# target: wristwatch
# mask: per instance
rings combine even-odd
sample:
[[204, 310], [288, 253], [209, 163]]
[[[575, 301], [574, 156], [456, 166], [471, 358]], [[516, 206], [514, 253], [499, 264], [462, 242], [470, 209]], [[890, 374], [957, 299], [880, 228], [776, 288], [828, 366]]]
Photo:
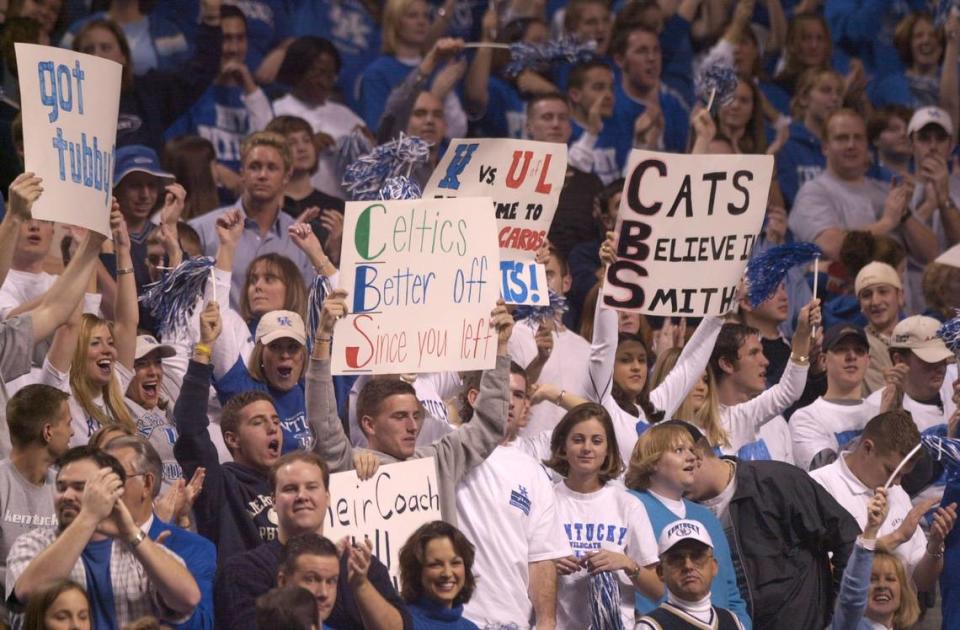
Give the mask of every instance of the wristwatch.
[[146, 537], [145, 533], [141, 530], [138, 530], [136, 535], [131, 539], [127, 541], [128, 545], [133, 549], [134, 549], [140, 545]]

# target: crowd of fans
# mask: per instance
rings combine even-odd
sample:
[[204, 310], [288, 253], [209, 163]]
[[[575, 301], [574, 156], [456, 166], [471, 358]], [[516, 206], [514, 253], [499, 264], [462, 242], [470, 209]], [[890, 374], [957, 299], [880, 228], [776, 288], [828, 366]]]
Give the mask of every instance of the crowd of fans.
[[[30, 629], [88, 628], [589, 629], [960, 629], [960, 534], [955, 530], [960, 471], [923, 450], [900, 465], [924, 436], [959, 437], [957, 359], [936, 332], [960, 307], [960, 172], [956, 149], [960, 115], [960, 11], [925, 0], [1, 0], [0, 186], [7, 192], [0, 232], [0, 623]], [[341, 183], [350, 143], [384, 144], [404, 134], [423, 139], [431, 151], [410, 176], [423, 186], [452, 138], [521, 138], [568, 145], [568, 169], [548, 240], [538, 253], [551, 290], [566, 297], [569, 308], [553, 321], [517, 320], [501, 301], [489, 316], [498, 352], [493, 369], [357, 378], [331, 375], [331, 338], [350, 301], [338, 273], [347, 192]], [[759, 306], [743, 295], [724, 317], [657, 318], [606, 309], [599, 298], [604, 268], [615, 262], [616, 224], [628, 155], [635, 148], [677, 153], [775, 155], [774, 177], [755, 254], [788, 242], [813, 242], [824, 252], [818, 270], [797, 266]], [[24, 168], [15, 42], [60, 45], [123, 65], [110, 237], [31, 217], [45, 183]], [[424, 523], [402, 546], [395, 568], [360, 534], [335, 542], [325, 538], [331, 473], [351, 470], [368, 480], [380, 465], [432, 457], [442, 520]], [[138, 298], [184, 260], [213, 256], [213, 276], [186, 321], [164, 329]], [[593, 45], [591, 59], [506, 71], [512, 43], [539, 44], [562, 36]], [[734, 93], [708, 110], [693, 78], [709, 64], [729, 64], [738, 76]], [[319, 275], [329, 288], [314, 330], [308, 330], [309, 291]]]

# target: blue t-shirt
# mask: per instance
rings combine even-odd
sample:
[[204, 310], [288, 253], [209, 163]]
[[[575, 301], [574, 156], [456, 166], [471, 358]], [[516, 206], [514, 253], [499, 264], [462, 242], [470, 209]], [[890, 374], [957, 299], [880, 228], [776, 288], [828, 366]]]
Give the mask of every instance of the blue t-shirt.
[[[663, 142], [665, 151], [677, 153], [685, 153], [690, 129], [689, 110], [667, 85], [661, 83], [659, 98], [659, 102], [664, 118]], [[623, 88], [621, 80], [615, 83], [615, 94], [614, 117], [619, 128], [628, 132], [620, 134], [617, 157], [619, 163], [625, 164], [628, 155], [633, 146], [633, 126], [636, 118], [644, 112], [646, 107], [629, 96]]]
[[[620, 151], [623, 136], [625, 132], [619, 125], [616, 117], [611, 117], [603, 120], [603, 125], [593, 150], [594, 163], [592, 172], [600, 178], [605, 185], [611, 183], [621, 176], [627, 153]], [[584, 129], [576, 122], [571, 119], [571, 126], [572, 130], [570, 143], [574, 142], [582, 136]]]
[[165, 132], [165, 138], [169, 140], [184, 135], [198, 135], [210, 141], [214, 146], [218, 161], [235, 171], [239, 171], [240, 163], [240, 143], [252, 130], [248, 111], [242, 99], [243, 91], [242, 87], [214, 84], [207, 89], [197, 102], [179, 117]]
[[526, 105], [520, 94], [513, 85], [497, 76], [490, 76], [488, 83], [488, 103], [483, 116], [471, 123], [471, 137], [486, 138], [497, 138], [501, 137], [522, 138], [524, 133], [526, 118]]
[[777, 155], [777, 177], [788, 210], [792, 207], [798, 191], [804, 183], [811, 180], [821, 173], [827, 164], [819, 139], [808, 130], [802, 121], [793, 121], [789, 128], [789, 138]]
[[112, 550], [113, 540], [109, 538], [101, 541], [93, 541], [88, 543], [81, 554], [82, 560], [86, 574], [86, 590], [90, 605], [92, 620], [92, 629], [97, 630], [114, 630], [118, 628], [110, 570], [110, 561]]
[[361, 77], [359, 99], [359, 114], [371, 131], [375, 133], [377, 129], [391, 91], [402, 83], [415, 66], [405, 64], [392, 55], [381, 55], [366, 68]]
[[341, 67], [337, 85], [346, 105], [355, 110], [359, 99], [359, 82], [365, 68], [378, 57], [381, 44], [381, 29], [360, 0], [316, 0], [309, 2], [302, 2], [295, 12], [292, 27], [294, 36], [311, 35], [324, 37], [334, 44], [341, 57]]
[[302, 380], [294, 387], [287, 391], [278, 390], [263, 382], [253, 379], [247, 369], [243, 359], [239, 359], [221, 379], [215, 379], [214, 385], [221, 404], [225, 404], [232, 397], [242, 392], [253, 390], [268, 393], [273, 397], [283, 433], [283, 441], [282, 450], [284, 454], [299, 449], [309, 450], [313, 445], [314, 436], [306, 420], [305, 409], [305, 395], [304, 384]]

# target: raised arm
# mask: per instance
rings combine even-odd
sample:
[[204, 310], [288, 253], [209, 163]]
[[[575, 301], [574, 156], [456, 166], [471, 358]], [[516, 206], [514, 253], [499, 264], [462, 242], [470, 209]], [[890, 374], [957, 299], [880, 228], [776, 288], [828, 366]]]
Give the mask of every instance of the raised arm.
[[[616, 311], [603, 307], [602, 290], [596, 304], [593, 335], [591, 344], [588, 371], [591, 386], [586, 393], [591, 400], [601, 404], [612, 399], [612, 377], [618, 342], [619, 323]], [[600, 250], [600, 257], [605, 278], [607, 266], [615, 261], [614, 232], [608, 232], [607, 237]]]
[[451, 483], [456, 483], [472, 468], [483, 462], [493, 451], [503, 438], [504, 428], [509, 412], [508, 380], [511, 359], [507, 349], [514, 322], [503, 301], [499, 300], [491, 315], [491, 326], [496, 328], [498, 339], [496, 368], [485, 371], [481, 379], [479, 393], [474, 406], [474, 416], [471, 421], [432, 444], [417, 450], [418, 456], [435, 456], [440, 474]]
[[136, 348], [137, 329], [139, 322], [139, 311], [137, 297], [137, 288], [131, 254], [130, 241], [125, 221], [114, 198], [111, 216], [111, 223], [117, 260], [117, 290], [115, 311], [114, 342], [117, 350], [119, 363], [128, 369], [133, 371]]
[[723, 323], [723, 317], [709, 316], [703, 319], [685, 345], [672, 370], [668, 373], [663, 382], [650, 392], [650, 399], [656, 408], [665, 411], [665, 418], [670, 418], [702, 376], [708, 362]]
[[[469, 117], [476, 119], [481, 118], [486, 111], [489, 100], [489, 80], [491, 72], [493, 49], [489, 47], [478, 47], [475, 52], [467, 72], [464, 84], [465, 101], [464, 106]], [[481, 42], [486, 43], [494, 42], [498, 22], [495, 2], [490, 4], [481, 21]]]
[[878, 531], [886, 517], [887, 511], [886, 490], [878, 487], [868, 506], [868, 522], [854, 547], [842, 576], [836, 606], [829, 630], [855, 630], [859, 627], [865, 611], [869, 589], [871, 572]]
[[307, 419], [316, 437], [314, 451], [325, 460], [333, 473], [353, 468], [353, 450], [349, 440], [344, 432], [343, 426], [338, 415], [331, 371], [330, 355], [332, 336], [336, 321], [346, 315], [347, 311], [346, 301], [347, 291], [338, 289], [328, 295], [323, 305], [315, 339], [314, 349], [309, 364], [306, 377], [306, 409]]
[[40, 195], [42, 191], [42, 180], [29, 171], [19, 175], [10, 185], [6, 213], [0, 226], [0, 285], [2, 285], [10, 269], [21, 225], [25, 222], [32, 220], [30, 209], [33, 203]]

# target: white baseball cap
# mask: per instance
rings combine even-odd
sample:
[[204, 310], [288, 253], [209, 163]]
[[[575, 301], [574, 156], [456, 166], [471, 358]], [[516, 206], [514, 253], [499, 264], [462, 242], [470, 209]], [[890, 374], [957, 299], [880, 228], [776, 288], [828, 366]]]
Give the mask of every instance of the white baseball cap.
[[302, 345], [306, 345], [306, 330], [301, 316], [295, 312], [284, 310], [276, 310], [264, 314], [257, 326], [255, 336], [256, 342], [266, 345], [277, 339], [288, 338], [295, 340]]
[[176, 355], [176, 351], [173, 346], [162, 344], [154, 337], [150, 335], [139, 335], [136, 340], [135, 359], [138, 360], [155, 351], [159, 351], [160, 359], [172, 357]]
[[950, 136], [953, 137], [953, 124], [948, 113], [944, 110], [938, 107], [933, 106], [923, 107], [915, 111], [910, 120], [908, 126], [908, 136], [922, 129], [929, 124], [934, 124], [940, 127]]
[[702, 522], [686, 519], [671, 522], [662, 532], [658, 543], [658, 555], [662, 556], [679, 543], [686, 540], [694, 540], [712, 549], [713, 545], [711, 537], [705, 525]]
[[855, 294], [859, 296], [860, 292], [864, 289], [874, 285], [885, 284], [892, 286], [898, 289], [902, 289], [902, 287], [899, 275], [893, 267], [888, 264], [882, 262], [874, 261], [864, 266], [858, 273], [855, 279]]
[[922, 360], [928, 363], [937, 363], [949, 359], [953, 359], [954, 355], [937, 333], [942, 324], [933, 317], [915, 315], [904, 319], [898, 323], [894, 329], [891, 339], [890, 348], [909, 349]]

